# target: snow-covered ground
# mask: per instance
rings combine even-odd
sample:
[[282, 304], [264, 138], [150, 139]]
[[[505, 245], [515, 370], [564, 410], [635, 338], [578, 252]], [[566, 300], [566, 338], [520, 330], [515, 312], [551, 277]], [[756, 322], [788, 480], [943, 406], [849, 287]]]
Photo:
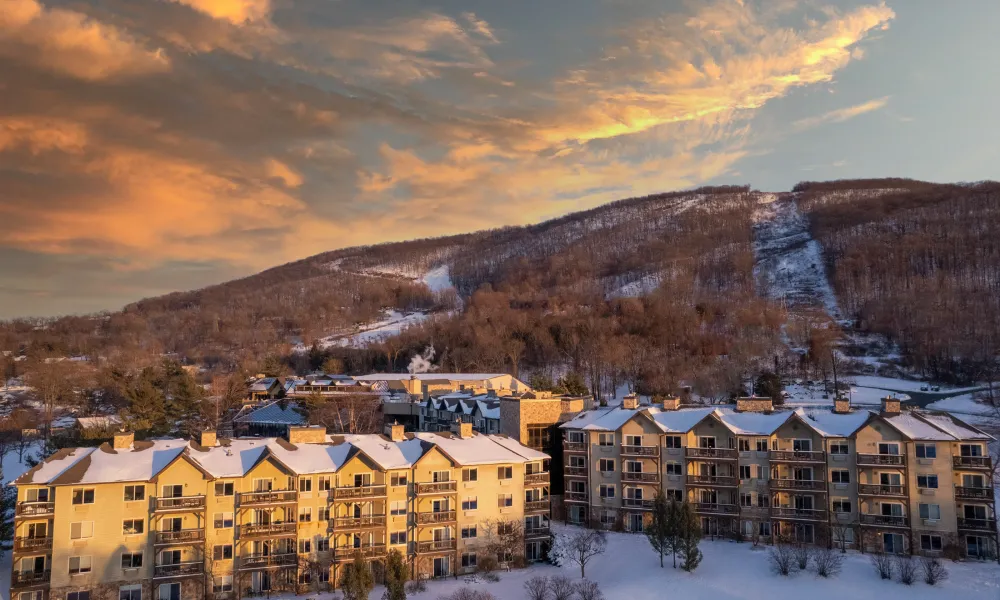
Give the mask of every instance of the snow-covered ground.
[[426, 285], [434, 292], [438, 292], [454, 288], [454, 286], [450, 278], [450, 270], [449, 265], [445, 264], [434, 268], [425, 273], [419, 280]]
[[[393, 310], [385, 311], [382, 319], [362, 325], [354, 332], [334, 334], [317, 340], [316, 344], [321, 348], [326, 348], [336, 346], [344, 347], [363, 348], [373, 343], [377, 343], [400, 333], [404, 330], [427, 319], [430, 315], [424, 312], [417, 312], [405, 313]], [[305, 352], [310, 349], [301, 343], [295, 346], [294, 350], [298, 352]]]

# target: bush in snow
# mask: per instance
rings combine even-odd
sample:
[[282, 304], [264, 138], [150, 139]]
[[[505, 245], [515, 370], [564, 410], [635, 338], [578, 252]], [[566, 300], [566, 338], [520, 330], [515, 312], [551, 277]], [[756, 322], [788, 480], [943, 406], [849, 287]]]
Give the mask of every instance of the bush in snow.
[[793, 553], [797, 570], [806, 570], [808, 567], [811, 560], [813, 550], [812, 547], [804, 544], [800, 544], [794, 548]]
[[948, 578], [948, 572], [942, 563], [935, 558], [924, 558], [922, 562], [922, 568], [925, 582], [929, 585], [934, 585]]
[[817, 575], [825, 578], [838, 576], [843, 566], [844, 557], [842, 553], [833, 549], [824, 548], [814, 552], [812, 559]]
[[488, 554], [480, 558], [477, 563], [477, 572], [481, 574], [484, 579], [491, 582], [495, 582], [499, 581], [499, 576], [495, 571], [499, 568], [499, 563], [496, 557]]
[[467, 587], [459, 589], [447, 596], [443, 596], [438, 600], [497, 600], [495, 596], [489, 592], [484, 590], [477, 590]]
[[407, 583], [405, 587], [407, 594], [416, 594], [421, 593], [426, 591], [427, 589], [426, 581], [422, 579], [415, 579]]
[[551, 578], [548, 583], [548, 587], [552, 600], [571, 600], [576, 592], [576, 587], [570, 579], [564, 576], [558, 575]]
[[886, 553], [882, 550], [870, 554], [870, 560], [874, 568], [875, 568], [881, 579], [891, 579], [893, 572], [893, 560], [892, 555]]
[[549, 583], [548, 578], [541, 576], [534, 576], [525, 581], [524, 588], [527, 600], [546, 600], [549, 596]]
[[598, 529], [585, 529], [572, 533], [562, 534], [557, 537], [552, 550], [561, 560], [565, 560], [579, 566], [581, 570], [581, 578], [585, 578], [585, 567], [595, 557], [605, 552], [607, 545], [607, 537], [605, 531]]
[[796, 563], [793, 548], [783, 542], [778, 542], [769, 551], [769, 562], [773, 573], [782, 576], [788, 576], [796, 570]]
[[604, 597], [597, 583], [589, 580], [584, 580], [576, 584], [577, 600], [604, 600]]
[[898, 555], [895, 558], [895, 568], [897, 573], [898, 581], [906, 585], [912, 585], [916, 579], [917, 573], [917, 563], [908, 556]]

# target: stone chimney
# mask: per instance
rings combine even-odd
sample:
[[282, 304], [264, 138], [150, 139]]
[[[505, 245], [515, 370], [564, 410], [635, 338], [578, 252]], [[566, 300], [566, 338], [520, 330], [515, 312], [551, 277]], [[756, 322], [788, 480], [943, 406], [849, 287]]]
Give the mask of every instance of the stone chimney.
[[216, 431], [212, 430], [207, 430], [200, 433], [199, 445], [203, 447], [213, 447], [217, 445], [217, 435]]
[[664, 396], [661, 401], [661, 406], [662, 410], [667, 411], [671, 411], [678, 410], [680, 405], [680, 398], [677, 396]]
[[455, 423], [452, 424], [451, 431], [453, 435], [461, 439], [467, 439], [473, 437], [473, 427], [472, 423], [464, 422], [457, 418], [456, 419]]
[[899, 415], [901, 411], [901, 405], [900, 400], [892, 396], [887, 396], [881, 399], [881, 414], [885, 416]]
[[763, 397], [751, 396], [738, 398], [736, 404], [736, 411], [741, 412], [773, 412], [773, 406], [772, 399]]
[[850, 400], [846, 398], [841, 397], [837, 397], [834, 401], [833, 412], [836, 414], [846, 414], [851, 412], [851, 407]]
[[319, 426], [288, 426], [287, 439], [290, 444], [323, 443], [326, 441], [326, 432], [325, 427]]
[[116, 432], [113, 437], [113, 442], [112, 447], [116, 450], [127, 450], [132, 448], [134, 441], [134, 433], [130, 431], [126, 432]]
[[638, 409], [639, 405], [639, 397], [635, 394], [629, 394], [624, 397], [622, 401], [622, 409], [634, 410]]
[[[412, 395], [422, 395], [422, 389], [421, 387], [422, 383], [418, 377], [414, 374], [411, 374], [410, 379], [410, 386], [409, 393]], [[426, 400], [426, 394], [425, 397]]]
[[400, 442], [405, 440], [405, 431], [404, 426], [397, 423], [396, 421], [391, 424], [387, 424], [385, 427], [385, 435], [389, 437], [394, 442]]

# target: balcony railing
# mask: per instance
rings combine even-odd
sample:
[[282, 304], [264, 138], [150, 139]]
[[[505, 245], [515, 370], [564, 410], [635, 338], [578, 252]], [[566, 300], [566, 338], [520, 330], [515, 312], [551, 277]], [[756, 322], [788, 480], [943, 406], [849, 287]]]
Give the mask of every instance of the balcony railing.
[[189, 561], [171, 564], [157, 565], [154, 566], [154, 578], [174, 577], [196, 575], [201, 575], [204, 571], [204, 563], [201, 561]]
[[727, 476], [700, 475], [687, 475], [687, 484], [692, 485], [718, 487], [737, 487], [737, 477]]
[[655, 483], [659, 482], [660, 478], [658, 473], [650, 472], [636, 472], [624, 471], [622, 474], [622, 480], [626, 482]]
[[909, 527], [909, 518], [905, 516], [897, 516], [873, 514], [860, 514], [860, 523], [864, 525], [882, 527]]
[[974, 456], [957, 456], [953, 457], [953, 467], [960, 468], [985, 469], [991, 469], [991, 458], [982, 456], [980, 457]]
[[283, 504], [291, 504], [297, 502], [297, 492], [292, 490], [277, 491], [245, 492], [239, 494], [239, 504], [242, 506], [253, 506]]
[[968, 530], [994, 532], [996, 529], [995, 521], [991, 519], [981, 519], [959, 518], [958, 521], [958, 530]]
[[623, 445], [621, 448], [621, 454], [625, 456], [634, 456], [655, 457], [659, 455], [659, 446]]
[[525, 474], [524, 479], [524, 486], [543, 485], [548, 485], [550, 482], [550, 473], [546, 472], [535, 473]]
[[285, 522], [281, 523], [257, 524], [250, 524], [242, 525], [240, 529], [240, 537], [278, 537], [290, 535], [295, 535], [297, 530], [297, 524], [294, 522]]
[[155, 531], [155, 544], [162, 544], [160, 545], [173, 544], [198, 543], [205, 541], [205, 531], [202, 529], [187, 529], [189, 530], [167, 531]]
[[980, 487], [956, 486], [955, 489], [955, 496], [959, 499], [967, 499], [984, 500], [992, 502], [994, 501], [994, 488]]
[[789, 519], [814, 520], [825, 520], [827, 511], [820, 509], [810, 509], [790, 507], [771, 507], [771, 516], [776, 518]]
[[900, 485], [863, 484], [859, 484], [858, 489], [860, 495], [875, 496], [906, 496], [906, 490], [904, 486]]
[[16, 537], [14, 541], [14, 552], [37, 552], [51, 549], [53, 541], [52, 537]]
[[587, 448], [586, 442], [575, 442], [563, 441], [563, 448], [565, 452], [586, 452]]
[[240, 557], [239, 562], [239, 569], [243, 570], [293, 566], [297, 565], [297, 555], [294, 553], [284, 553], [280, 554], [252, 554]]
[[333, 525], [335, 529], [355, 529], [378, 528], [384, 527], [386, 523], [386, 517], [382, 515], [376, 515], [372, 516], [352, 517], [338, 517], [333, 520]]
[[571, 502], [587, 502], [587, 492], [575, 492], [567, 491], [564, 495], [564, 500]]
[[760, 517], [767, 517], [770, 511], [770, 507], [750, 506], [741, 506], [738, 511], [744, 516], [749, 518]]
[[352, 546], [334, 547], [334, 557], [339, 560], [352, 559], [356, 553], [360, 553], [363, 557], [368, 558], [383, 556], [386, 552], [386, 544], [371, 544], [357, 547]]
[[635, 508], [648, 510], [653, 508], [654, 501], [651, 499], [645, 499], [624, 497], [626, 498], [622, 498], [622, 505], [626, 508]]
[[432, 524], [452, 522], [456, 520], [456, 511], [452, 510], [447, 511], [427, 512], [417, 513], [417, 524]]
[[780, 479], [771, 479], [770, 486], [775, 489], [782, 490], [797, 490], [820, 491], [826, 491], [826, 482], [819, 480]]
[[51, 578], [51, 570], [37, 571], [17, 571], [15, 570], [12, 575], [12, 579], [11, 583], [12, 587], [25, 586], [29, 586], [45, 584], [49, 582]]
[[737, 459], [737, 450], [733, 449], [712, 448], [686, 447], [686, 457], [696, 459]]
[[695, 502], [693, 506], [696, 513], [709, 514], [735, 515], [738, 511], [737, 505], [733, 504], [726, 504], [699, 502]]
[[568, 466], [564, 468], [564, 475], [574, 477], [585, 477], [588, 475], [588, 471], [586, 467], [572, 467]]
[[35, 518], [45, 517], [54, 515], [54, 502], [37, 502], [21, 501], [16, 506], [16, 517]]
[[446, 540], [436, 540], [416, 543], [416, 549], [418, 553], [429, 553], [453, 551], [457, 548], [457, 539], [448, 539]]
[[416, 494], [421, 495], [446, 494], [456, 493], [457, 489], [457, 481], [443, 481], [445, 482], [422, 483], [416, 483]]
[[366, 486], [344, 487], [338, 487], [333, 489], [333, 495], [335, 500], [346, 500], [372, 498], [386, 497], [386, 485], [368, 485]]
[[154, 498], [154, 511], [181, 511], [204, 510], [205, 506], [205, 495], [196, 495], [194, 496], [164, 497], [158, 497]]
[[825, 462], [825, 452], [821, 451], [803, 451], [773, 450], [769, 452], [769, 460], [772, 462]]
[[904, 455], [881, 454], [862, 454], [858, 453], [856, 459], [858, 466], [904, 466], [906, 462]]
[[525, 528], [525, 538], [533, 538], [548, 537], [550, 534], [550, 528], [547, 526], [542, 526], [538, 527], [531, 527]]
[[524, 501], [524, 513], [546, 512], [550, 510], [550, 503], [547, 498], [543, 500]]

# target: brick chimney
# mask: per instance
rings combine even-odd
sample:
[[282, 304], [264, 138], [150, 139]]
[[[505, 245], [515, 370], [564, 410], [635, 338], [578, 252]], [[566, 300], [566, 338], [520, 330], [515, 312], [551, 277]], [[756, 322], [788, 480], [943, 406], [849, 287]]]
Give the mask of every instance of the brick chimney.
[[112, 447], [116, 450], [126, 450], [132, 448], [134, 441], [134, 433], [129, 431], [130, 432], [116, 432], [113, 437], [113, 442]]
[[473, 427], [472, 423], [465, 422], [458, 418], [456, 420], [452, 425], [451, 430], [452, 434], [461, 439], [467, 439], [473, 437]]
[[851, 408], [850, 399], [839, 397], [834, 400], [834, 404], [833, 411], [836, 414], [846, 414], [851, 412]]
[[664, 396], [661, 401], [661, 406], [662, 410], [667, 411], [671, 411], [678, 410], [680, 405], [680, 398], [677, 396]]
[[629, 394], [624, 397], [622, 403], [622, 409], [634, 410], [638, 409], [639, 405], [639, 397], [635, 394]]
[[887, 396], [881, 399], [881, 414], [885, 416], [899, 415], [901, 411], [901, 405], [900, 400], [892, 396]]
[[326, 441], [326, 429], [321, 426], [288, 426], [287, 439], [290, 444], [323, 443]]
[[213, 447], [217, 445], [217, 432], [213, 430], [207, 430], [200, 433], [199, 445], [203, 447]]
[[397, 423], [396, 421], [391, 424], [387, 424], [385, 427], [385, 434], [394, 442], [400, 442], [405, 440], [405, 431], [404, 426]]
[[742, 397], [737, 399], [736, 407], [736, 411], [741, 412], [772, 412], [773, 408], [772, 398], [751, 396], [752, 397]]

